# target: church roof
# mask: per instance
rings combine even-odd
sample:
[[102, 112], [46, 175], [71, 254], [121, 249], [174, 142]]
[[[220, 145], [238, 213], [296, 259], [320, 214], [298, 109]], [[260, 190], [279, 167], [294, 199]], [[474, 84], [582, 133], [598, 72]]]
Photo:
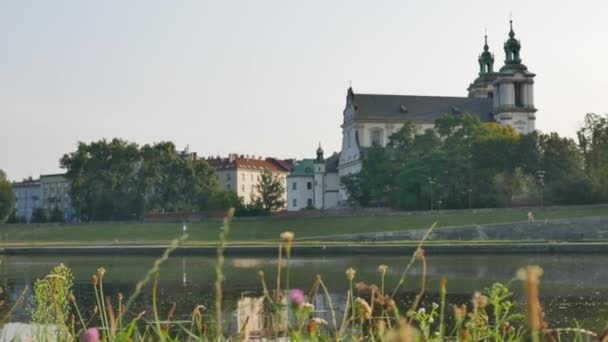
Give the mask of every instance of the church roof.
[[314, 159], [303, 159], [295, 164], [293, 167], [291, 172], [289, 176], [292, 177], [308, 177], [306, 176], [313, 177], [314, 175]]
[[390, 95], [368, 94], [354, 94], [354, 101], [356, 108], [355, 120], [362, 120], [396, 122], [401, 122], [405, 121], [434, 123], [435, 120], [446, 114], [453, 114], [455, 115], [467, 113], [477, 117], [484, 122], [494, 121], [492, 116], [493, 102], [491, 98], [454, 97], [434, 96]]

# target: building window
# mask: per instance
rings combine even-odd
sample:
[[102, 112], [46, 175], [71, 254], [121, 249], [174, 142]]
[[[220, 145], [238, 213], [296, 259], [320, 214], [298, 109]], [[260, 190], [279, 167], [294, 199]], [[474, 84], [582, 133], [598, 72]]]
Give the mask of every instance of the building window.
[[297, 190], [297, 184], [298, 183], [294, 182], [292, 184], [292, 190]]
[[231, 175], [232, 174], [228, 173], [226, 175], [226, 180], [229, 181], [231, 180]]
[[312, 207], [313, 205], [313, 200], [309, 198], [308, 200], [307, 198], [307, 205], [308, 207]]
[[251, 175], [251, 181], [255, 180], [254, 179], [254, 175], [252, 173]]
[[292, 205], [294, 208], [297, 207], [297, 199], [293, 199], [293, 201]]
[[523, 102], [523, 98], [524, 84], [522, 83], [514, 83], [515, 107], [522, 107], [524, 106]]
[[242, 176], [242, 180], [245, 181], [245, 175], [243, 172]]
[[242, 191], [245, 192], [245, 185], [242, 185]]
[[351, 133], [349, 129], [347, 132], [347, 145], [349, 149], [351, 146]]
[[310, 189], [308, 190], [312, 189], [312, 182], [307, 182], [307, 189]]
[[383, 133], [382, 129], [381, 129], [375, 128], [377, 129], [372, 129], [370, 132], [371, 138], [371, 142], [373, 146], [383, 146]]

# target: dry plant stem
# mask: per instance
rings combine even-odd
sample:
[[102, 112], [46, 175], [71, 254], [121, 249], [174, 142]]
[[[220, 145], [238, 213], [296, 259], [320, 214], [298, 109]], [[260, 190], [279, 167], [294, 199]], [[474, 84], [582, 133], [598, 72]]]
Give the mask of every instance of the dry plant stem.
[[278, 254], [277, 275], [276, 284], [275, 301], [278, 302], [280, 297], [281, 279], [282, 258], [282, 243], [280, 243], [279, 246]]
[[340, 329], [336, 338], [337, 340], [341, 340], [343, 335], [344, 335], [344, 331], [346, 328], [348, 317], [347, 312], [349, 311], [350, 299], [351, 294], [350, 291], [347, 291], [347, 297], [344, 310], [343, 321], [342, 321]]
[[12, 314], [16, 308], [24, 302], [26, 293], [28, 292], [29, 288], [27, 285], [20, 294], [14, 304], [0, 320], [0, 324], [3, 324]]
[[163, 333], [162, 334], [162, 329], [160, 323], [160, 318], [158, 313], [157, 300], [157, 291], [158, 285], [159, 273], [157, 272], [155, 276], [155, 279], [153, 285], [152, 292], [153, 290], [152, 297], [152, 305], [155, 322], [157, 332], [159, 340], [164, 342], [165, 341], [165, 337]]
[[215, 305], [215, 311], [216, 329], [215, 334], [216, 340], [223, 340], [222, 304], [222, 284], [223, 280], [224, 252], [230, 229], [231, 220], [234, 214], [234, 209], [230, 209], [227, 216], [224, 220], [224, 230], [220, 234], [220, 244], [217, 250], [217, 256], [218, 258], [216, 268], [216, 273], [215, 292], [216, 296]]
[[547, 329], [540, 331], [543, 333], [554, 333], [552, 332], [558, 333], [558, 337], [560, 333], [573, 333], [584, 334], [592, 337], [596, 337], [599, 335], [598, 334], [592, 331], [584, 329], [578, 328], [556, 328], [552, 329]]
[[336, 320], [336, 316], [332, 300], [327, 288], [322, 280], [321, 276], [319, 274], [318, 276], [318, 280], [319, 284], [323, 290], [326, 297], [329, 305], [332, 318], [332, 322], [334, 329], [337, 333], [338, 330]]
[[260, 280], [262, 284], [263, 288], [263, 293], [266, 299], [268, 299], [269, 302], [274, 305], [274, 302], [268, 290], [263, 274], [260, 275]]
[[426, 232], [422, 239], [420, 241], [415, 251], [414, 252], [410, 261], [404, 270], [401, 277], [392, 294], [390, 298], [393, 299], [396, 294], [405, 281], [405, 278], [409, 270], [415, 261], [417, 256], [418, 250], [420, 250], [425, 241], [430, 235], [433, 230], [436, 227], [437, 223], [436, 221]]
[[134, 302], [136, 298], [140, 295], [143, 288], [150, 280], [152, 276], [156, 274], [160, 270], [160, 266], [168, 259], [170, 254], [181, 244], [188, 238], [188, 234], [184, 234], [178, 239], [174, 239], [169, 247], [165, 251], [162, 256], [153, 263], [153, 267], [150, 269], [148, 271], [142, 280], [137, 283], [134, 293], [129, 297], [125, 305], [124, 310], [121, 310], [118, 321], [119, 321], [119, 325], [122, 325], [122, 321], [123, 313], [127, 313], [130, 308]]
[[[426, 289], [426, 259], [423, 251], [420, 256], [422, 264], [421, 286], [421, 288], [418, 294], [416, 295], [415, 300], [410, 309], [410, 311], [416, 311], [417, 308]], [[408, 321], [410, 325], [412, 322], [413, 317], [411, 317]], [[419, 250], [422, 251], [424, 250]]]
[[88, 329], [87, 328], [87, 326], [85, 323], [83, 318], [76, 301], [75, 297], [72, 295], [70, 298], [75, 309], [78, 317], [82, 325], [84, 330]]
[[444, 340], [445, 328], [444, 320], [445, 314], [445, 306], [447, 291], [447, 280], [445, 277], [441, 279], [440, 292], [440, 315], [439, 336], [440, 342]]
[[105, 308], [102, 306], [101, 301], [99, 297], [99, 292], [97, 287], [98, 283], [94, 283], [94, 289], [97, 305], [99, 309], [100, 313], [100, 319], [102, 327], [101, 328], [105, 330], [106, 334], [110, 331], [106, 328], [108, 328], [107, 323], [105, 320], [105, 316], [104, 314]]

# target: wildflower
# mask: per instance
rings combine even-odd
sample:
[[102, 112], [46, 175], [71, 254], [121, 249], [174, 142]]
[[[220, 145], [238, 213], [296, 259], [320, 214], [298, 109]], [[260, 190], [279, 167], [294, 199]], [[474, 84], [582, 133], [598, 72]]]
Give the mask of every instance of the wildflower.
[[75, 300], [76, 300], [74, 295], [71, 291], [68, 296], [68, 298], [71, 302], [75, 302]]
[[316, 324], [317, 325], [326, 325], [328, 324], [326, 320], [323, 319], [318, 317], [314, 317], [313, 319], [312, 317], [312, 322]]
[[467, 312], [467, 308], [466, 304], [461, 305], [463, 306], [453, 306], [454, 315], [457, 321], [463, 321], [466, 316]]
[[302, 306], [303, 309], [307, 311], [311, 311], [310, 312], [314, 311], [314, 305], [313, 305], [310, 303], [304, 303]]
[[439, 305], [437, 303], [433, 302], [432, 304], [432, 308], [435, 309], [439, 308]]
[[91, 328], [87, 329], [84, 335], [84, 341], [89, 342], [96, 342], [100, 341], [100, 337], [99, 330], [96, 328]]
[[97, 275], [93, 275], [92, 278], [92, 282], [94, 286], [97, 286], [98, 282], [98, 278]]
[[348, 280], [351, 281], [355, 278], [356, 272], [356, 270], [351, 267], [347, 269], [346, 272], [345, 271]]
[[258, 276], [261, 278], [265, 277], [264, 276], [264, 272], [261, 270], [258, 271]]
[[368, 289], [369, 288], [367, 284], [364, 282], [358, 282], [355, 284], [355, 288], [359, 291], [364, 291]]
[[432, 323], [430, 324], [434, 323], [434, 321], [433, 317], [429, 317], [428, 322], [428, 323]]
[[285, 231], [280, 234], [281, 239], [288, 244], [290, 244], [294, 239], [294, 233], [289, 231]]
[[420, 308], [418, 311], [419, 314], [425, 314], [425, 308]]
[[387, 265], [381, 264], [380, 266], [379, 264], [377, 271], [383, 276], [385, 275], [388, 269], [388, 266]]
[[291, 301], [293, 305], [302, 306], [305, 302], [305, 298], [303, 290], [299, 289], [293, 289], [289, 291], [289, 296]]
[[363, 299], [359, 297], [358, 296], [355, 300], [355, 307], [356, 311], [361, 319], [367, 319], [371, 318], [372, 310], [370, 305]]
[[99, 278], [102, 279], [103, 279], [104, 276], [106, 272], [105, 268], [102, 267], [97, 270]]
[[475, 308], [485, 308], [488, 304], [488, 300], [487, 296], [484, 295], [477, 291], [477, 292], [474, 293], [473, 299], [473, 303]]

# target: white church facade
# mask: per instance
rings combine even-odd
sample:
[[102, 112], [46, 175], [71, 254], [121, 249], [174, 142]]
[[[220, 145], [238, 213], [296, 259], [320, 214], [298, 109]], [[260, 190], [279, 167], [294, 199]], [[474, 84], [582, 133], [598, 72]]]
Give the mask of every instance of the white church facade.
[[[360, 172], [362, 165], [362, 159], [368, 149], [374, 145], [385, 146], [390, 136], [401, 128], [405, 122], [412, 122], [420, 132], [434, 128], [435, 121], [443, 115], [457, 115], [466, 113], [477, 117], [483, 122], [496, 122], [502, 125], [511, 125], [519, 134], [526, 134], [535, 131], [536, 109], [534, 105], [533, 90], [535, 74], [529, 72], [520, 57], [521, 43], [516, 39], [511, 22], [508, 40], [504, 44], [505, 59], [504, 64], [498, 71], [494, 71], [494, 56], [490, 53], [486, 35], [483, 50], [478, 59], [479, 65], [479, 75], [468, 88], [468, 96], [463, 97], [367, 94], [355, 93], [350, 86], [347, 91], [346, 104], [343, 111], [342, 136], [342, 149], [336, 156], [337, 164], [336, 169], [326, 170], [323, 175], [339, 181], [342, 177]], [[338, 186], [337, 200], [318, 202], [317, 197], [311, 197], [315, 208], [324, 209], [347, 206], [347, 194], [342, 186]], [[288, 188], [288, 196], [292, 201], [301, 194], [295, 194], [300, 191]], [[298, 205], [294, 206], [290, 201], [288, 210], [298, 210], [307, 206]], [[314, 178], [319, 177], [316, 172]]]

